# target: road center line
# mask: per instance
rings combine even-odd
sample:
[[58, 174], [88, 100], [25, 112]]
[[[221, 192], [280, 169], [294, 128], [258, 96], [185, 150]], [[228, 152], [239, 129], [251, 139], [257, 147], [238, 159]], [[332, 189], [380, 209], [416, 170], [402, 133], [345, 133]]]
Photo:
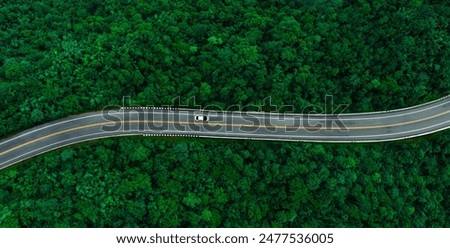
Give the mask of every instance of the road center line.
[[[0, 153], [0, 157], [1, 156], [10, 152], [39, 141], [45, 139], [65, 133], [91, 127], [106, 125], [116, 124], [118, 122], [110, 121], [107, 122], [95, 123], [63, 130], [29, 141], [22, 144], [9, 149]], [[441, 116], [450, 113], [450, 110], [449, 110], [442, 113], [416, 120], [398, 123], [384, 125], [368, 126], [362, 126], [346, 127], [347, 130], [374, 129], [378, 128], [382, 128], [405, 125], [419, 122], [427, 120]], [[214, 126], [226, 126], [239, 127], [266, 128], [264, 127], [273, 128], [298, 129], [301, 130], [314, 130], [316, 131], [321, 129], [324, 127], [309, 127], [287, 126], [273, 125], [275, 126], [267, 126], [247, 124], [232, 124], [213, 122], [215, 123], [207, 123], [210, 124], [217, 124]], [[186, 121], [182, 122], [164, 121], [157, 121], [153, 120], [151, 121], [131, 120], [129, 121], [121, 121], [121, 123], [149, 123], [170, 124], [191, 125], [200, 123]], [[337, 127], [330, 127], [329, 131], [332, 130], [340, 130], [343, 128]]]

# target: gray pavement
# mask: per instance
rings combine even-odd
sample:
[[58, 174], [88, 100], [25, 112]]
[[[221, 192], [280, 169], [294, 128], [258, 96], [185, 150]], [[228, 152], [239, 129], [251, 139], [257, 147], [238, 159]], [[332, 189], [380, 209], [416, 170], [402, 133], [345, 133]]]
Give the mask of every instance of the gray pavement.
[[[126, 108], [104, 112], [94, 112], [70, 117], [35, 127], [0, 141], [0, 170], [19, 162], [35, 156], [64, 146], [95, 139], [119, 136], [141, 135], [150, 136], [184, 136], [239, 139], [270, 140], [305, 142], [322, 142], [345, 143], [377, 142], [398, 140], [421, 136], [450, 128], [450, 95], [438, 100], [425, 104], [397, 110], [368, 113], [358, 113], [335, 115], [316, 114], [312, 115], [245, 112], [228, 112], [179, 109]], [[207, 122], [195, 121], [195, 115], [205, 115], [210, 118]]]

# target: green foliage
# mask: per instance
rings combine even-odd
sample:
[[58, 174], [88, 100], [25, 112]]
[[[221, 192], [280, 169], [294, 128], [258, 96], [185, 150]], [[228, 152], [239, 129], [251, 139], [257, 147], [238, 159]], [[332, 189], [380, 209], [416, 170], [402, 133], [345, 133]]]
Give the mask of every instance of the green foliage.
[[[53, 152], [16, 167], [5, 170], [0, 175], [0, 225], [34, 227], [53, 226], [100, 227], [328, 227], [403, 227], [448, 226], [449, 217], [447, 190], [450, 185], [447, 153], [443, 153], [450, 145], [448, 131], [442, 135], [413, 141], [409, 143], [390, 143], [374, 145], [334, 145], [275, 143], [248, 141], [243, 142], [188, 139], [176, 139], [122, 138], [101, 141]], [[130, 144], [145, 152], [136, 158], [128, 149]]]
[[[448, 94], [450, 63], [449, 29], [450, 7], [446, 1], [319, 1], [214, 1], [206, 0], [108, 1], [108, 5], [97, 1], [5, 1], [0, 7], [0, 135], [5, 136], [40, 123], [122, 102], [122, 96], [130, 96], [136, 105], [168, 105], [179, 95], [182, 101], [195, 95], [198, 104], [209, 105], [257, 104], [270, 95], [274, 104], [292, 104], [298, 112], [311, 103], [321, 105], [326, 95], [333, 94], [335, 103], [350, 103], [350, 112], [392, 109], [422, 103]], [[333, 145], [185, 139], [129, 138], [105, 140], [58, 150], [0, 172], [0, 226], [11, 227], [362, 227], [448, 227], [450, 174], [448, 158], [450, 151], [450, 135], [445, 133], [405, 143], [358, 145]]]

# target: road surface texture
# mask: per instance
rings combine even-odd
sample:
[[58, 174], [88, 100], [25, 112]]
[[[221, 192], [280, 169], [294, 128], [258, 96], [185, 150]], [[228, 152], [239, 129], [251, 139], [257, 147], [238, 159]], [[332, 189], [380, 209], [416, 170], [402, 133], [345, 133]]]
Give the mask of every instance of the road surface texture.
[[[0, 170], [19, 162], [49, 151], [72, 144], [91, 140], [117, 136], [143, 135], [148, 136], [178, 136], [220, 138], [312, 142], [355, 143], [389, 141], [405, 139], [425, 135], [450, 128], [450, 95], [432, 102], [412, 107], [388, 111], [364, 113], [358, 113], [334, 115], [318, 114], [307, 115], [295, 114], [284, 114], [261, 112], [233, 112], [167, 108], [131, 107], [83, 114], [41, 125], [0, 141]], [[208, 121], [195, 121], [195, 115], [208, 116]]]

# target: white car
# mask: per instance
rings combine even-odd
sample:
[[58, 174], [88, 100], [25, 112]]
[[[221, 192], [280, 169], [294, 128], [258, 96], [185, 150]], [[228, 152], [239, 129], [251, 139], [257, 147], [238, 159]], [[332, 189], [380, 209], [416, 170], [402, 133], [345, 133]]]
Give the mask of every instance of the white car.
[[195, 121], [201, 121], [205, 122], [208, 121], [208, 116], [198, 115], [195, 116]]

